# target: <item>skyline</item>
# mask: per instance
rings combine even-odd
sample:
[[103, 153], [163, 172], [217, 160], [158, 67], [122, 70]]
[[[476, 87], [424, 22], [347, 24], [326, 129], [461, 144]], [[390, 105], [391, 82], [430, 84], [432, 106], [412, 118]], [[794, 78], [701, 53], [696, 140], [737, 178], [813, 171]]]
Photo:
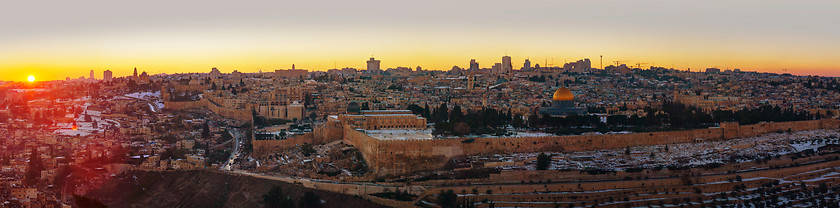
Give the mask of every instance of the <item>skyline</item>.
[[264, 2], [241, 3], [188, 1], [165, 4], [161, 1], [120, 3], [101, 1], [55, 2], [54, 7], [42, 8], [34, 2], [16, 2], [0, 14], [0, 27], [8, 29], [0, 37], [0, 80], [23, 81], [31, 74], [41, 81], [87, 76], [90, 70], [97, 70], [96, 77], [101, 79], [103, 70], [112, 70], [115, 77], [130, 75], [134, 67], [151, 74], [205, 72], [214, 66], [226, 73], [236, 70], [243, 72], [271, 71], [290, 68], [293, 63], [299, 68], [317, 71], [347, 67], [364, 69], [365, 61], [372, 55], [382, 62], [382, 69], [402, 66], [447, 71], [453, 66], [468, 68], [469, 60], [475, 58], [484, 69], [501, 60], [506, 50], [517, 69], [527, 57], [534, 64], [544, 65], [546, 58], [556, 66], [588, 57], [597, 68], [600, 55], [604, 55], [604, 67], [616, 60], [625, 60], [628, 66], [640, 62], [668, 68], [700, 70], [711, 67], [803, 75], [840, 76], [840, 65], [835, 60], [840, 41], [836, 39], [840, 32], [832, 23], [840, 21], [840, 15], [832, 12], [840, 3], [827, 1], [801, 2], [772, 1], [640, 2], [604, 1], [580, 2], [531, 1], [514, 4], [502, 1], [406, 2], [369, 1], [355, 2], [296, 2], [292, 3]]

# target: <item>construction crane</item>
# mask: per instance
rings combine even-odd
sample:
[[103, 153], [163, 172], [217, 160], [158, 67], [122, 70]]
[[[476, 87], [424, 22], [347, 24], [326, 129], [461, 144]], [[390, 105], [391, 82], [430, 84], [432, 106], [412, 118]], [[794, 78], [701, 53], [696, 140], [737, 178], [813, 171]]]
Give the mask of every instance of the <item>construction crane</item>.
[[650, 63], [645, 63], [637, 62], [636, 64], [637, 68], [640, 68], [641, 70], [641, 65], [644, 65], [642, 64], [646, 65]]
[[621, 60], [619, 61], [613, 61], [615, 64], [615, 66], [619, 66], [621, 63], [626, 62], [628, 61], [626, 60]]

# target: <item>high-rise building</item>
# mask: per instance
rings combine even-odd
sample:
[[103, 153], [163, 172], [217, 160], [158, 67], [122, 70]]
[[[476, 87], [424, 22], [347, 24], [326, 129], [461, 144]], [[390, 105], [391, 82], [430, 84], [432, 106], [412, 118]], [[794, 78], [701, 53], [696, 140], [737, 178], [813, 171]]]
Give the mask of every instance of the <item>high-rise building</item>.
[[565, 63], [564, 66], [564, 70], [570, 72], [582, 73], [583, 72], [591, 69], [591, 62], [587, 57], [586, 59], [575, 61], [577, 62], [573, 62]]
[[138, 77], [138, 74], [136, 66], [134, 69], [133, 76], [135, 79]]
[[502, 66], [502, 64], [500, 63], [495, 63], [492, 68], [491, 71], [492, 73], [497, 75], [503, 73]]
[[94, 74], [94, 70], [92, 70], [90, 71], [90, 75], [89, 79], [91, 80], [95, 80]]
[[112, 81], [112, 77], [113, 77], [112, 71], [108, 70], [105, 70], [103, 73], [103, 80], [107, 82], [108, 82]]
[[523, 68], [525, 70], [530, 70], [531, 68], [531, 61], [530, 63], [529, 59], [525, 59], [524, 65]]
[[471, 59], [469, 67], [470, 72], [471, 71], [475, 71], [479, 69], [479, 64], [475, 59]]
[[367, 67], [368, 73], [377, 73], [377, 74], [381, 71], [380, 66], [380, 60], [375, 60], [372, 56], [367, 62]]
[[502, 59], [502, 69], [501, 67], [502, 73], [509, 74], [512, 70], [511, 57], [509, 56], [503, 56]]

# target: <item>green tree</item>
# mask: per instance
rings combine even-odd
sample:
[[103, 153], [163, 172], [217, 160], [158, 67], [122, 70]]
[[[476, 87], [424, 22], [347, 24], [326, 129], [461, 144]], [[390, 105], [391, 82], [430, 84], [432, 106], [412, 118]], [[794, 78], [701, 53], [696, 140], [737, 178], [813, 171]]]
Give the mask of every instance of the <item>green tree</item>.
[[522, 120], [522, 115], [516, 114], [518, 115], [514, 115], [511, 124], [512, 126], [517, 128], [521, 128], [525, 127], [525, 123], [523, 119]]
[[284, 194], [280, 186], [274, 186], [270, 191], [263, 195], [263, 202], [265, 203], [265, 207], [274, 208], [291, 208], [295, 207], [295, 203], [289, 196]]
[[448, 121], [449, 115], [449, 111], [447, 106], [444, 102], [433, 112], [431, 116], [432, 122], [436, 123]]
[[460, 122], [465, 120], [464, 115], [460, 106], [459, 105], [455, 105], [451, 111], [449, 116], [449, 120], [452, 122]]
[[423, 115], [421, 115], [425, 118], [429, 119], [430, 117], [430, 111], [431, 111], [429, 106], [428, 105], [428, 104], [423, 105], [425, 106], [424, 108]]
[[302, 154], [307, 157], [308, 157], [313, 153], [315, 153], [315, 151], [312, 146], [311, 144], [305, 143], [304, 143], [301, 147]]
[[311, 191], [308, 191], [304, 193], [304, 194], [301, 198], [298, 205], [299, 208], [323, 208], [324, 206], [321, 202], [320, 196]]
[[24, 180], [24, 184], [29, 186], [33, 186], [37, 184], [40, 177], [40, 173], [43, 169], [43, 165], [39, 155], [37, 149], [33, 148], [30, 155], [27, 171], [26, 171]]
[[425, 110], [421, 107], [415, 104], [412, 104], [407, 107], [407, 110], [411, 110], [413, 114], [419, 115], [421, 116], [423, 115]]
[[537, 158], [537, 162], [536, 167], [537, 170], [546, 170], [550, 166], [551, 160], [551, 156], [544, 153], [540, 153]]
[[438, 196], [438, 202], [441, 207], [446, 208], [455, 208], [457, 204], [457, 196], [452, 189], [445, 191], [445, 193], [442, 189], [440, 193]]
[[457, 136], [461, 136], [465, 135], [469, 133], [471, 128], [469, 125], [464, 122], [458, 122], [454, 124], [453, 130], [456, 134]]
[[210, 137], [210, 131], [208, 121], [205, 121], [203, 125], [202, 132], [202, 138], [206, 139]]

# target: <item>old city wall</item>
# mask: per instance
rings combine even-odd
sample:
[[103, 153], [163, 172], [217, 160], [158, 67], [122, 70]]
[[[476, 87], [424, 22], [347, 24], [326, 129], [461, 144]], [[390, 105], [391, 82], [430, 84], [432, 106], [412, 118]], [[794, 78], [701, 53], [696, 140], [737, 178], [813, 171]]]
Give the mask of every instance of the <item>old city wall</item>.
[[224, 117], [241, 121], [245, 121], [250, 122], [252, 118], [251, 112], [244, 110], [231, 109], [220, 106], [203, 98], [202, 100], [194, 101], [175, 102], [169, 101], [164, 101], [164, 109], [177, 110], [192, 109], [203, 108], [207, 108], [215, 113]]
[[372, 138], [359, 131], [346, 127], [343, 138], [360, 149], [369, 165], [376, 170], [378, 175], [394, 175], [424, 170], [429, 170], [442, 168], [450, 158], [457, 156], [503, 153], [521, 153], [551, 151], [590, 151], [595, 150], [624, 148], [628, 146], [640, 146], [709, 141], [746, 137], [787, 130], [796, 131], [826, 128], [838, 128], [840, 124], [837, 119], [825, 119], [821, 120], [763, 123], [751, 125], [741, 125], [729, 123], [719, 128], [696, 129], [692, 130], [622, 134], [537, 137], [498, 138], [465, 138], [418, 140], [380, 140]]
[[208, 89], [208, 86], [206, 85], [175, 85], [171, 88], [173, 88], [175, 92], [183, 92], [194, 91], [198, 91], [200, 92]]
[[[178, 93], [185, 92], [191, 92], [198, 91], [200, 92], [208, 89], [208, 87], [203, 85], [172, 85], [171, 88], [174, 92]], [[162, 87], [160, 93], [161, 91], [161, 96], [163, 100], [169, 100], [171, 96], [171, 93], [169, 93], [166, 87]]]
[[[344, 127], [343, 139], [350, 144], [358, 148], [363, 155], [366, 163], [368, 164], [368, 166], [374, 169], [378, 169], [384, 165], [380, 165], [380, 141], [352, 128], [346, 125]], [[409, 160], [409, 157], [404, 159]]]
[[265, 156], [269, 154], [278, 152], [282, 150], [292, 148], [305, 143], [310, 143], [313, 139], [313, 133], [306, 133], [306, 134], [294, 136], [290, 138], [282, 140], [252, 140], [253, 149], [255, 156], [260, 157]]
[[342, 138], [343, 130], [342, 128], [328, 127], [324, 127], [320, 128], [315, 128], [313, 132], [295, 136], [284, 140], [254, 140], [252, 141], [254, 153], [257, 157], [260, 157], [283, 150], [296, 147], [305, 144], [323, 144], [343, 139]]
[[207, 108], [215, 113], [224, 117], [241, 121], [247, 121], [251, 122], [253, 118], [250, 111], [234, 109], [227, 108], [223, 106], [217, 104], [208, 100], [207, 104]]
[[206, 107], [208, 101], [204, 100], [200, 100], [198, 101], [186, 101], [182, 102], [164, 101], [164, 109], [176, 110], [191, 109], [201, 108]]

